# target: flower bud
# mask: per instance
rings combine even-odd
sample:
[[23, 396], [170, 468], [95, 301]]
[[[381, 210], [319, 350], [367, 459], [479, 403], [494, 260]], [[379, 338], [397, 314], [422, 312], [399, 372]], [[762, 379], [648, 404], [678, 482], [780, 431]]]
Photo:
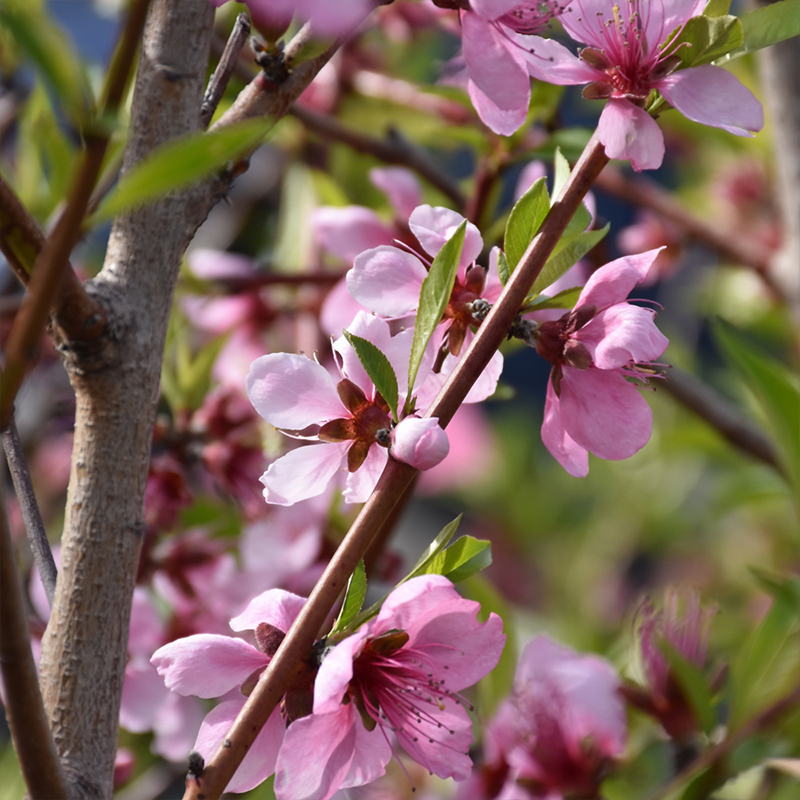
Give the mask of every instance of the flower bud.
[[446, 432], [439, 426], [437, 417], [424, 419], [413, 417], [408, 417], [400, 422], [393, 430], [391, 436], [392, 441], [391, 450], [393, 457], [421, 470], [427, 470], [439, 464], [447, 455], [450, 448]]

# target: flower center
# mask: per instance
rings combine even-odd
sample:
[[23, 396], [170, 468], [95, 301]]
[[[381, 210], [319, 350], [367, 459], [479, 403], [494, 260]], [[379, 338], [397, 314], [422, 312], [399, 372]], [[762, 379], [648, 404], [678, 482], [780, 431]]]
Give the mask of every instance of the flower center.
[[320, 428], [318, 436], [321, 440], [334, 443], [353, 440], [347, 455], [348, 470], [353, 473], [362, 465], [372, 444], [376, 443], [387, 448], [390, 442], [388, 434], [392, 426], [392, 422], [388, 405], [380, 394], [376, 391], [374, 400], [368, 400], [364, 393], [358, 386], [348, 379], [343, 379], [337, 386], [339, 397], [352, 416], [332, 420], [326, 423]]
[[556, 17], [562, 12], [566, 3], [559, 0], [550, 0], [550, 2], [525, 2], [498, 18], [497, 22], [521, 34], [530, 35], [541, 33], [550, 23]]

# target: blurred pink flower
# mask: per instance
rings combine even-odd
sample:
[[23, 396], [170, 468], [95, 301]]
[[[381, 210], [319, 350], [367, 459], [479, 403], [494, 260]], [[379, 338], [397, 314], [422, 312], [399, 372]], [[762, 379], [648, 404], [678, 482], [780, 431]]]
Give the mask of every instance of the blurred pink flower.
[[[257, 648], [240, 639], [216, 634], [198, 634], [174, 641], [158, 649], [151, 660], [169, 689], [181, 695], [194, 695], [205, 698], [220, 697], [238, 688], [239, 695], [218, 704], [206, 717], [198, 734], [195, 747], [207, 761], [226, 734], [256, 683], [260, 674], [270, 661], [286, 632], [305, 603], [305, 599], [274, 588], [253, 599], [242, 613], [229, 622], [233, 631], [254, 630]], [[274, 710], [227, 787], [229, 792], [244, 792], [257, 786], [274, 772], [279, 750], [284, 737], [285, 724], [279, 707]]]
[[323, 659], [315, 680], [313, 713], [290, 724], [277, 763], [275, 787], [278, 800], [327, 800], [337, 789], [361, 785], [382, 775], [393, 751], [389, 738], [393, 734], [408, 755], [438, 776], [464, 780], [470, 772], [471, 721], [459, 692], [488, 674], [499, 660], [505, 641], [500, 618], [492, 613], [486, 623], [477, 622], [478, 604], [461, 598], [446, 577], [431, 575], [411, 579], [390, 593], [378, 616], [332, 648]]
[[664, 46], [675, 30], [684, 26], [690, 18], [702, 14], [707, 0], [572, 0], [559, 19], [571, 38], [588, 45], [577, 58], [555, 41], [532, 37], [531, 57], [536, 59], [544, 80], [559, 84], [589, 84], [583, 92], [586, 98], [608, 100], [599, 119], [598, 134], [609, 158], [629, 160], [635, 170], [658, 168], [663, 161], [664, 138], [656, 122], [644, 109], [651, 91], [656, 90], [676, 109], [693, 121], [719, 128], [740, 136], [749, 136], [763, 128], [763, 112], [760, 102], [730, 72], [710, 64], [682, 69], [676, 47]]
[[584, 478], [588, 471], [588, 451], [603, 459], [617, 460], [630, 457], [647, 443], [651, 435], [652, 413], [647, 403], [626, 376], [646, 382], [648, 363], [661, 355], [668, 345], [668, 339], [655, 327], [653, 310], [632, 305], [626, 301], [627, 295], [647, 274], [659, 251], [653, 250], [636, 256], [624, 257], [603, 266], [590, 277], [573, 309], [559, 320], [542, 323], [534, 332], [537, 352], [554, 365], [548, 384], [542, 435], [545, 446], [571, 475]]
[[486, 763], [477, 771], [462, 797], [502, 798], [596, 798], [600, 783], [613, 760], [624, 753], [627, 737], [625, 705], [619, 692], [620, 680], [610, 663], [596, 656], [578, 654], [542, 635], [530, 642], [523, 652], [516, 674], [513, 693], [500, 707], [493, 721], [486, 727], [484, 744]]

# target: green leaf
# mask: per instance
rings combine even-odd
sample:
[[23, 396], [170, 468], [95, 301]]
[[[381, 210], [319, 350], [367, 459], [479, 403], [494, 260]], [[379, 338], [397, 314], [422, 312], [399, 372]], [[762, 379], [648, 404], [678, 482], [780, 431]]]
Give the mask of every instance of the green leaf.
[[574, 234], [570, 237], [563, 237], [546, 263], [533, 285], [525, 304], [530, 302], [549, 286], [565, 273], [581, 258], [602, 240], [611, 226], [607, 225], [602, 229]]
[[680, 57], [684, 68], [710, 63], [741, 46], [744, 40], [742, 24], [738, 18], [732, 15], [716, 16], [701, 16], [690, 18], [675, 38], [667, 43], [666, 47]]
[[668, 642], [664, 641], [661, 646], [671, 668], [679, 684], [690, 704], [703, 731], [709, 733], [713, 730], [717, 723], [712, 696], [712, 692], [706, 677], [701, 669], [686, 659], [674, 648]]
[[768, 357], [759, 350], [731, 325], [719, 320], [714, 328], [715, 334], [726, 356], [726, 360], [735, 368], [744, 382], [754, 393], [769, 426], [786, 475], [796, 490], [800, 493], [800, 388], [797, 377], [782, 364]]
[[552, 197], [552, 203], [559, 197], [568, 179], [571, 172], [570, 166], [568, 161], [563, 155], [560, 148], [557, 147], [554, 154], [554, 181]]
[[400, 582], [404, 582], [410, 578], [418, 574], [424, 574], [420, 570], [424, 569], [425, 565], [442, 552], [451, 540], [457, 529], [461, 521], [463, 515], [460, 515], [444, 527], [430, 545], [425, 550], [407, 576]]
[[376, 389], [388, 404], [394, 420], [398, 422], [398, 403], [399, 397], [397, 377], [386, 355], [373, 343], [346, 330], [343, 330], [343, 335], [353, 348], [358, 358]]
[[540, 295], [522, 309], [525, 314], [532, 311], [548, 309], [572, 309], [577, 301], [579, 297], [583, 287], [578, 286], [573, 288], [566, 289], [552, 296]]
[[10, 31], [14, 41], [25, 53], [40, 73], [48, 86], [53, 90], [73, 124], [80, 125], [87, 120], [94, 107], [93, 95], [85, 71], [76, 51], [63, 31], [52, 22], [52, 18], [32, 4], [14, 0], [5, 0], [0, 6], [0, 25]]
[[436, 574], [444, 576], [454, 583], [458, 583], [487, 567], [491, 564], [491, 545], [489, 541], [479, 540], [469, 536], [462, 536], [451, 545], [431, 558], [423, 567], [413, 572], [408, 578], [426, 574]]
[[744, 44], [713, 62], [718, 65], [723, 65], [732, 60], [793, 37], [800, 34], [800, 0], [781, 0], [759, 8], [739, 18], [743, 29]]
[[499, 278], [504, 287], [510, 276], [510, 272], [508, 262], [504, 252], [502, 250], [498, 250], [497, 266]]
[[536, 234], [550, 207], [550, 199], [547, 191], [545, 179], [540, 177], [531, 187], [517, 202], [512, 209], [506, 228], [504, 240], [504, 250], [507, 263], [509, 276], [514, 270], [525, 251]]
[[89, 222], [96, 223], [143, 205], [171, 192], [179, 190], [198, 181], [221, 168], [231, 161], [244, 156], [257, 147], [274, 123], [271, 119], [250, 119], [215, 132], [196, 132], [165, 143], [124, 174], [117, 186], [102, 203]]
[[366, 594], [367, 582], [363, 558], [358, 563], [354, 572], [349, 579], [342, 606], [331, 633], [335, 633], [345, 630], [355, 619], [361, 609]]
[[703, 14], [710, 17], [715, 17], [727, 15], [729, 11], [731, 3], [731, 0], [710, 0], [703, 11]]
[[738, 651], [731, 665], [731, 685], [732, 689], [730, 727], [733, 731], [794, 686], [800, 673], [800, 581], [796, 578], [781, 580], [772, 580], [761, 577], [758, 582], [773, 596], [773, 602], [768, 613]]
[[419, 306], [416, 318], [409, 365], [408, 396], [411, 397], [414, 383], [424, 353], [433, 332], [440, 322], [449, 301], [454, 284], [457, 270], [465, 239], [466, 219], [456, 230], [452, 236], [443, 246], [435, 258], [421, 288]]

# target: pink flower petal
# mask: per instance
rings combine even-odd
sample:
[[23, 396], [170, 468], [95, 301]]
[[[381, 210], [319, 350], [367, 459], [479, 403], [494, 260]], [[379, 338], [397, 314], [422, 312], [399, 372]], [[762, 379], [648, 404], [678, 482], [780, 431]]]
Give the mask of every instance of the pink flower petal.
[[618, 303], [624, 302], [633, 288], [646, 278], [657, 256], [665, 248], [661, 247], [639, 254], [620, 258], [606, 264], [594, 272], [587, 281], [579, 297], [576, 307], [592, 304], [596, 306], [599, 311]]
[[255, 264], [251, 258], [244, 256], [211, 249], [197, 248], [187, 252], [187, 261], [191, 270], [196, 276], [205, 280], [222, 280], [235, 277], [251, 277], [255, 271]]
[[266, 665], [269, 660], [264, 654], [242, 640], [215, 634], [196, 634], [169, 643], [158, 649], [151, 658], [151, 662], [157, 669], [168, 689], [183, 695], [195, 695], [206, 698], [219, 697], [238, 686], [257, 669]]
[[521, 52], [516, 50], [497, 28], [476, 14], [467, 13], [462, 16], [462, 42], [464, 58], [470, 80], [501, 109], [506, 110], [522, 108], [528, 109], [530, 97], [530, 80]]
[[294, 721], [287, 730], [276, 768], [275, 793], [278, 800], [327, 800], [337, 791], [349, 773], [355, 752], [356, 728], [360, 724], [353, 705], [341, 705], [335, 713], [318, 715], [314, 714]]
[[576, 332], [574, 338], [587, 346], [591, 355], [594, 366], [600, 369], [613, 369], [635, 363], [643, 363], [652, 361], [660, 356], [666, 349], [669, 343], [668, 339], [659, 331], [654, 322], [655, 311], [625, 303], [620, 303], [600, 312], [585, 326]]
[[[284, 736], [285, 724], [277, 707], [271, 715], [251, 746], [226, 788], [226, 792], [241, 793], [256, 787], [273, 774]], [[244, 697], [219, 704], [207, 715], [202, 725], [195, 744], [195, 749], [208, 761], [224, 739], [245, 701]]]
[[158, 710], [153, 724], [154, 738], [151, 747], [153, 752], [175, 763], [185, 762], [188, 752], [192, 749], [205, 715], [205, 709], [196, 697], [184, 697], [174, 693], [169, 693]]
[[606, 155], [613, 159], [630, 160], [633, 170], [654, 169], [661, 165], [665, 151], [663, 136], [655, 120], [646, 112], [627, 100], [613, 98], [608, 100], [601, 114], [597, 130], [600, 141], [604, 144]]
[[264, 487], [264, 497], [268, 503], [285, 506], [320, 495], [326, 490], [330, 481], [337, 472], [345, 469], [345, 460], [350, 441], [339, 444], [324, 443], [302, 446], [291, 451], [271, 464], [260, 480]]
[[320, 323], [323, 330], [327, 335], [335, 338], [341, 336], [343, 330], [349, 326], [359, 311], [367, 311], [364, 307], [353, 298], [347, 287], [346, 278], [339, 280], [325, 298], [320, 315]]
[[[518, 43], [522, 52], [526, 53], [525, 61], [529, 74], [533, 77], [557, 85], [571, 85], [591, 82], [605, 77], [603, 73], [579, 59], [560, 43], [553, 39], [545, 39], [537, 36], [517, 34], [513, 36]], [[564, 19], [566, 14], [559, 18]]]
[[581, 370], [565, 367], [562, 375], [560, 405], [562, 422], [566, 431], [575, 442], [600, 458], [615, 460], [628, 458], [642, 448], [650, 438], [652, 426], [652, 411], [637, 389], [618, 373], [592, 368]]
[[[437, 254], [446, 241], [450, 239], [464, 219], [460, 214], [447, 208], [423, 205], [416, 208], [409, 219], [409, 226], [427, 253], [433, 256]], [[467, 221], [465, 240], [459, 265], [464, 266], [470, 264], [479, 256], [484, 245], [479, 231], [473, 223]]]
[[355, 259], [353, 267], [347, 274], [346, 278], [348, 290], [355, 300], [370, 311], [391, 318], [399, 317], [416, 312], [419, 304], [419, 296], [422, 283], [427, 276], [427, 270], [417, 257], [395, 247], [381, 246], [362, 253]]
[[373, 168], [369, 174], [371, 182], [387, 195], [398, 216], [402, 220], [406, 220], [417, 206], [422, 203], [422, 193], [420, 185], [415, 173], [405, 167], [386, 167], [382, 168]]
[[307, 599], [281, 589], [271, 589], [259, 595], [250, 601], [242, 613], [230, 620], [230, 626], [233, 631], [255, 630], [259, 623], [263, 622], [273, 626], [284, 632], [288, 631], [305, 603]]
[[258, 358], [251, 366], [246, 382], [248, 397], [258, 413], [269, 423], [279, 428], [298, 430], [344, 416], [346, 411], [338, 395], [335, 382], [326, 369], [316, 362], [304, 356], [284, 353], [275, 353]]
[[471, 0], [470, 5], [471, 10], [486, 20], [494, 20], [502, 16], [506, 13], [521, 5], [520, 0]]
[[764, 124], [763, 108], [752, 92], [732, 74], [723, 68], [707, 64], [676, 72], [654, 84], [667, 101], [689, 119], [699, 123], [720, 128], [737, 136], [750, 136], [762, 129]]
[[364, 626], [352, 635], [339, 642], [324, 658], [315, 679], [314, 688], [314, 714], [326, 714], [336, 712], [341, 704], [353, 675], [353, 661], [361, 648], [368, 634], [368, 626]]
[[388, 458], [388, 449], [375, 444], [370, 449], [366, 459], [356, 472], [347, 474], [343, 496], [346, 503], [362, 503], [367, 501], [386, 465]]
[[498, 106], [470, 80], [468, 80], [467, 87], [468, 94], [477, 113], [482, 122], [497, 135], [510, 136], [526, 123], [528, 112], [528, 103], [512, 109], [502, 109]]
[[552, 385], [552, 379], [548, 383], [543, 423], [541, 431], [542, 441], [550, 453], [569, 474], [575, 477], [586, 477], [589, 471], [588, 456], [587, 450], [576, 443], [566, 432], [561, 417], [560, 401], [555, 392]]
[[322, 248], [350, 264], [357, 255], [365, 250], [379, 246], [392, 244], [395, 234], [394, 228], [382, 221], [373, 210], [360, 206], [320, 207], [311, 214], [311, 221], [316, 237]]

